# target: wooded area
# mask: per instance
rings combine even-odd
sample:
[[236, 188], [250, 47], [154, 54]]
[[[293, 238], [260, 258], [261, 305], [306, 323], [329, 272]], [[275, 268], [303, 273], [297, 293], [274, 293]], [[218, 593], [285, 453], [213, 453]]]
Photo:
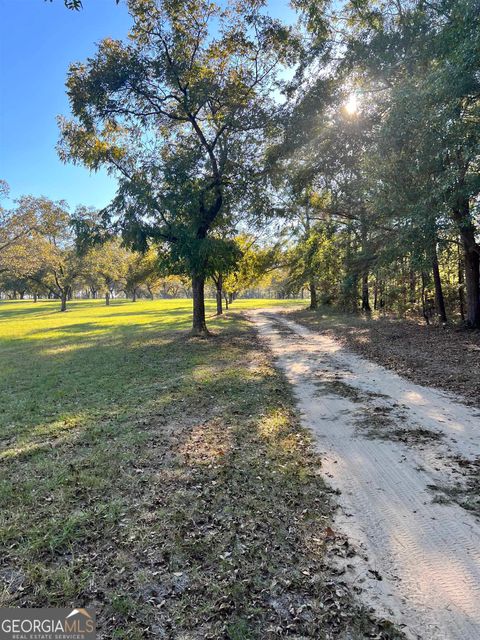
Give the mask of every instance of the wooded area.
[[448, 0], [372, 3], [365, 1], [332, 6], [322, 2], [294, 1], [299, 21], [294, 27], [270, 18], [257, 1], [218, 7], [203, 1], [179, 3], [133, 0], [128, 4], [133, 24], [129, 43], [105, 39], [92, 59], [71, 65], [66, 84], [73, 118], [60, 120], [59, 157], [95, 170], [103, 166], [118, 179], [118, 196], [100, 212], [81, 208], [71, 213], [66, 203], [27, 196], [2, 209], [0, 252], [3, 291], [7, 296], [51, 294], [63, 300], [84, 288], [110, 297], [116, 287], [135, 296], [140, 283], [151, 295], [153, 280], [173, 278], [175, 294], [187, 279], [191, 281], [183, 293], [194, 295], [193, 330], [205, 333], [204, 282], [212, 281], [219, 303], [267, 279], [271, 291], [283, 296], [310, 290], [312, 309], [322, 302], [348, 310], [395, 312], [480, 327], [479, 207], [479, 62], [480, 14], [478, 0]]

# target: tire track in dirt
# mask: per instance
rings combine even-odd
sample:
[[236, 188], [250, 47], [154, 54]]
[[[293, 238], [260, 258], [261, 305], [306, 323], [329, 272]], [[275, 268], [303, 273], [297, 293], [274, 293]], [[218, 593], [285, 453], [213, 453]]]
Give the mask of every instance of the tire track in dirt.
[[[304, 423], [314, 433], [322, 459], [323, 469], [332, 487], [341, 491], [336, 526], [359, 550], [356, 561], [347, 569], [351, 583], [361, 587], [365, 602], [404, 626], [408, 636], [425, 640], [479, 640], [480, 634], [480, 522], [457, 504], [435, 504], [429, 486], [451, 480], [447, 457], [454, 453], [470, 459], [480, 454], [480, 419], [477, 411], [456, 402], [453, 396], [414, 384], [381, 367], [345, 350], [333, 339], [316, 333], [275, 313], [260, 311], [250, 315], [293, 386]], [[395, 412], [401, 402], [402, 411], [401, 430], [422, 428], [439, 436], [418, 445], [370, 437], [357, 426], [362, 417], [368, 421], [371, 404], [379, 405], [391, 418], [390, 428], [399, 419]]]

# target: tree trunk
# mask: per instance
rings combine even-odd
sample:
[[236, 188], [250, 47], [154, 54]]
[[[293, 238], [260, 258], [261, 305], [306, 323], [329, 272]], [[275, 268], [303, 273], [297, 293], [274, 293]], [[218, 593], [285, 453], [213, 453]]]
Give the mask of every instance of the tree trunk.
[[475, 231], [475, 227], [471, 217], [468, 198], [463, 197], [459, 202], [457, 207], [453, 211], [453, 217], [458, 227], [464, 252], [465, 277], [466, 299], [466, 321], [469, 326], [476, 328], [480, 328], [480, 248], [476, 242]]
[[458, 288], [459, 308], [461, 319], [464, 323], [465, 319], [465, 307], [464, 284], [464, 269], [462, 259], [460, 253], [460, 249], [459, 247], [458, 264]]
[[137, 290], [138, 289], [134, 288], [132, 294], [132, 302], [136, 302], [137, 300]]
[[225, 292], [224, 297], [226, 310], [228, 311], [229, 307], [229, 298], [227, 294]]
[[110, 293], [107, 289], [107, 291], [105, 295], [105, 302], [106, 306], [109, 306], [110, 304]]
[[223, 279], [222, 275], [220, 274], [216, 280], [215, 282], [216, 286], [216, 304], [217, 308], [216, 315], [222, 315], [223, 313], [222, 295]]
[[204, 294], [205, 276], [195, 275], [192, 278], [193, 308], [193, 313], [192, 334], [197, 335], [208, 335], [205, 317], [205, 305]]
[[475, 251], [465, 249], [465, 254], [464, 258], [465, 264], [466, 303], [466, 322], [471, 327], [480, 328], [480, 255]]
[[369, 248], [367, 223], [365, 214], [363, 212], [360, 217], [361, 233], [361, 250], [364, 255], [363, 259], [365, 263], [362, 273], [361, 290], [361, 310], [367, 313], [371, 313], [371, 308], [369, 298], [369, 271], [367, 259], [370, 253]]
[[363, 312], [371, 313], [371, 309], [369, 299], [369, 289], [368, 274], [368, 270], [364, 270], [362, 277], [362, 305], [361, 307]]
[[404, 316], [407, 310], [408, 306], [407, 297], [408, 299], [407, 292], [407, 280], [405, 268], [405, 260], [401, 258], [398, 269], [398, 273], [401, 285], [401, 294], [402, 298], [401, 311], [401, 315]]
[[378, 282], [377, 278], [375, 278], [374, 287], [374, 310], [376, 311], [378, 308]]
[[312, 280], [309, 285], [310, 295], [310, 304], [309, 309], [311, 310], [315, 310], [319, 307], [318, 306], [317, 292], [315, 283]]
[[432, 253], [432, 267], [435, 289], [435, 301], [437, 313], [442, 323], [447, 324], [447, 317], [443, 292], [439, 268], [436, 246], [434, 246]]
[[66, 311], [67, 307], [67, 303], [68, 291], [66, 290], [62, 290], [61, 295], [61, 312], [62, 312]]
[[33, 293], [33, 302], [36, 303], [37, 301], [37, 293]]
[[422, 312], [427, 325], [429, 325], [430, 324], [429, 317], [427, 309], [426, 290], [426, 279], [425, 274], [422, 270], [421, 277], [422, 287], [421, 291], [422, 307]]
[[71, 286], [67, 287], [67, 298], [68, 300], [72, 300], [73, 296], [73, 290]]
[[415, 273], [413, 269], [414, 268], [410, 268], [409, 273], [409, 301], [411, 306], [413, 307], [416, 303], [416, 280]]
[[344, 260], [344, 265], [346, 277], [344, 281], [344, 300], [343, 305], [345, 310], [356, 313], [358, 309], [359, 287], [359, 277], [358, 268], [354, 258], [357, 252], [358, 247], [353, 236], [352, 228], [349, 226], [347, 230], [347, 241]]

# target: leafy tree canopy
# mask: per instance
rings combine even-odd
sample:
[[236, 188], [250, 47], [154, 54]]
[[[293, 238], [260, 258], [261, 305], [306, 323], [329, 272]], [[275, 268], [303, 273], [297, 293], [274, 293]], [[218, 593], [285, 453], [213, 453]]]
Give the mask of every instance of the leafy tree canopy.
[[221, 239], [237, 220], [248, 215], [259, 217], [268, 213], [268, 201], [263, 179], [262, 164], [264, 139], [276, 106], [273, 98], [277, 69], [288, 59], [292, 49], [289, 31], [260, 11], [260, 3], [251, 0], [223, 7], [204, 0], [129, 0], [128, 5], [133, 22], [129, 43], [106, 39], [100, 44], [95, 57], [71, 66], [66, 84], [74, 119], [60, 119], [61, 139], [59, 150], [61, 159], [81, 162], [93, 170], [103, 166], [120, 180], [117, 196], [104, 213], [105, 222], [114, 226], [132, 248], [145, 251], [150, 242], [158, 243], [177, 265], [194, 278], [199, 301], [194, 307], [197, 332], [206, 330], [201, 300], [204, 279], [212, 268], [212, 256], [229, 248]]

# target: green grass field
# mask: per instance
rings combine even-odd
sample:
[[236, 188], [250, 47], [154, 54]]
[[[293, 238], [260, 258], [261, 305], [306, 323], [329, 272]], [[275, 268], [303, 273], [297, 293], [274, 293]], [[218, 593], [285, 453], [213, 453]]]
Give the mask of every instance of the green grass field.
[[91, 606], [96, 609], [99, 638], [204, 638], [240, 640], [283, 637], [288, 634], [322, 639], [326, 630], [373, 629], [370, 617], [358, 614], [345, 593], [347, 615], [340, 617], [329, 592], [335, 588], [323, 564], [323, 545], [320, 534], [330, 522], [331, 506], [308, 435], [298, 426], [288, 386], [274, 368], [250, 325], [237, 311], [258, 305], [291, 304], [277, 301], [235, 301], [233, 313], [209, 320], [213, 338], [190, 338], [190, 300], [168, 301], [115, 301], [108, 308], [99, 301], [72, 302], [67, 313], [58, 312], [58, 302], [1, 302], [0, 312], [0, 604], [4, 606]]
[[[105, 416], [121, 420], [132, 413], [136, 415], [147, 414], [156, 406], [165, 382], [169, 380], [173, 369], [178, 376], [177, 367], [193, 367], [197, 362], [195, 355], [172, 362], [172, 355], [168, 353], [172, 340], [171, 331], [182, 331], [172, 341], [183, 340], [190, 326], [191, 300], [117, 301], [108, 306], [99, 301], [74, 301], [69, 304], [69, 310], [63, 314], [58, 312], [58, 301], [40, 302], [0, 302], [0, 336], [2, 373], [0, 381], [0, 426], [4, 438], [10, 439], [10, 445], [0, 454], [2, 458], [24, 454], [44, 446], [45, 437], [69, 439], [69, 433], [77, 428], [85, 430]], [[214, 301], [208, 301], [209, 327], [214, 331], [224, 327], [225, 321], [214, 316]], [[235, 310], [257, 307], [266, 301], [238, 300], [234, 305]], [[291, 306], [296, 302], [272, 300], [267, 305]]]

